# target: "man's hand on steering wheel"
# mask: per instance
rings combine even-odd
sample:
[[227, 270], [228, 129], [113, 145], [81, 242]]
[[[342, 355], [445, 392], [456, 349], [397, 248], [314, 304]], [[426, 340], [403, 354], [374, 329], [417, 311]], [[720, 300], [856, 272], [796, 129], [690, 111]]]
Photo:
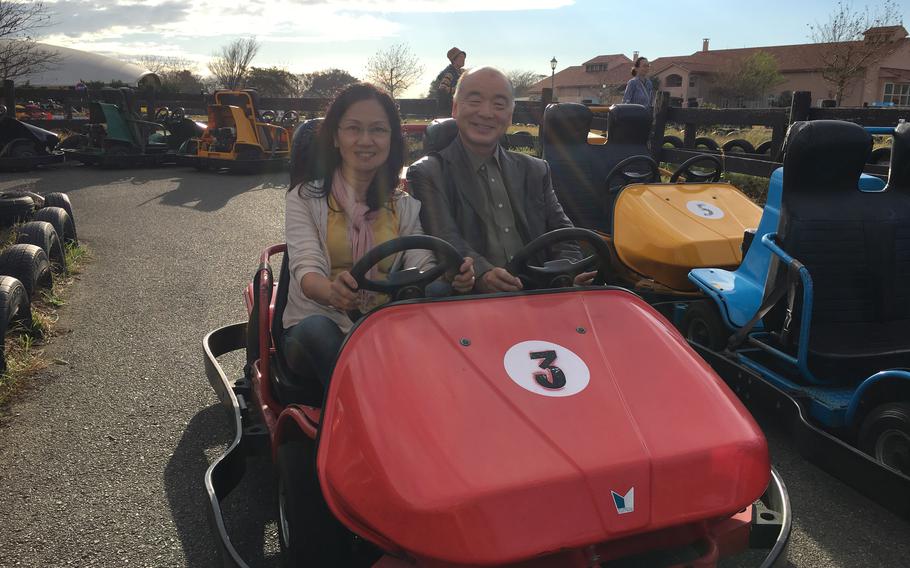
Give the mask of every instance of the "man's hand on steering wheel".
[[583, 272], [575, 276], [574, 281], [574, 286], [588, 286], [593, 284], [593, 281], [596, 276], [598, 272], [596, 271], [591, 271], [589, 272]]
[[452, 278], [452, 288], [458, 293], [463, 294], [471, 292], [475, 284], [475, 274], [473, 265], [474, 263], [473, 258], [469, 257], [465, 257], [464, 261], [459, 269], [459, 273]]
[[359, 309], [359, 297], [357, 293], [358, 286], [354, 277], [347, 271], [342, 271], [335, 279], [331, 281], [329, 299], [330, 305], [334, 307], [345, 311]]
[[484, 273], [477, 285], [478, 291], [483, 293], [510, 292], [520, 291], [523, 287], [521, 280], [507, 271], [504, 267], [495, 267]]

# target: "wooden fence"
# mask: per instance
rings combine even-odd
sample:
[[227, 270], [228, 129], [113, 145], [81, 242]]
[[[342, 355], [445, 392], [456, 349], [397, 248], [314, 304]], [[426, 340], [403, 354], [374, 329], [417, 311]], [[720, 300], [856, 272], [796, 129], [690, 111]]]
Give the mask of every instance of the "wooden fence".
[[[654, 125], [651, 136], [650, 145], [654, 158], [660, 162], [680, 163], [693, 156], [707, 152], [694, 149], [697, 129], [722, 125], [741, 127], [764, 126], [772, 129], [772, 143], [771, 156], [752, 154], [724, 154], [724, 166], [726, 171], [764, 177], [769, 177], [772, 171], [782, 165], [779, 161], [780, 149], [788, 127], [795, 121], [829, 119], [850, 121], [865, 126], [877, 126], [894, 127], [902, 119], [910, 120], [910, 108], [811, 108], [811, 92], [795, 92], [790, 108], [746, 109], [711, 109], [670, 107], [668, 93], [660, 93], [654, 113]], [[662, 143], [668, 123], [682, 125], [684, 136], [684, 149], [664, 148]], [[887, 166], [867, 165], [866, 173], [885, 177], [889, 171]]]

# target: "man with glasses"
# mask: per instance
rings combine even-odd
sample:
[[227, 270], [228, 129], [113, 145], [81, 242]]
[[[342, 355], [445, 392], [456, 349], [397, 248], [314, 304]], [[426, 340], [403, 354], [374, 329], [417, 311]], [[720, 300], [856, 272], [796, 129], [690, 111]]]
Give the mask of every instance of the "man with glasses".
[[[475, 292], [514, 292], [522, 289], [522, 282], [504, 268], [511, 258], [530, 241], [547, 232], [564, 227], [572, 227], [553, 191], [548, 164], [544, 161], [521, 153], [504, 150], [498, 142], [511, 124], [514, 107], [513, 85], [502, 72], [492, 67], [481, 67], [470, 71], [462, 76], [456, 87], [452, 112], [459, 134], [447, 147], [420, 160], [409, 168], [407, 175], [412, 192], [422, 203], [420, 217], [425, 232], [450, 242], [463, 256], [473, 258], [476, 277]], [[558, 257], [575, 259], [580, 255], [577, 246], [559, 246]], [[575, 278], [577, 284], [588, 283], [595, 273], [584, 273]]]

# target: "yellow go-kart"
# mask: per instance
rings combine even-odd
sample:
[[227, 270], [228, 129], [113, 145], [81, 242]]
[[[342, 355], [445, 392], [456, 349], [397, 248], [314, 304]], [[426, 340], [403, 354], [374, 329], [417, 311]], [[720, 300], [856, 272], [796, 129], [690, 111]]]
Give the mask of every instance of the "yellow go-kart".
[[568, 216], [576, 226], [592, 229], [601, 234], [610, 246], [614, 260], [613, 267], [615, 283], [631, 288], [653, 303], [703, 297], [702, 293], [688, 280], [688, 273], [695, 267], [737, 267], [742, 260], [744, 236], [758, 225], [762, 210], [734, 186], [720, 180], [723, 166], [717, 156], [705, 155], [691, 159], [682, 165], [664, 182], [647, 146], [651, 123], [650, 113], [640, 105], [613, 105], [608, 116], [608, 136], [605, 145], [591, 145], [587, 140], [592, 118], [591, 110], [580, 104], [564, 103], [548, 106], [544, 118], [543, 153], [550, 166], [555, 191]]
[[209, 104], [207, 126], [201, 137], [188, 140], [178, 152], [178, 164], [195, 166], [198, 170], [221, 169], [247, 173], [287, 168], [289, 158], [290, 132], [284, 125], [271, 124], [259, 109], [257, 92], [252, 90], [228, 91], [215, 91], [213, 104]]

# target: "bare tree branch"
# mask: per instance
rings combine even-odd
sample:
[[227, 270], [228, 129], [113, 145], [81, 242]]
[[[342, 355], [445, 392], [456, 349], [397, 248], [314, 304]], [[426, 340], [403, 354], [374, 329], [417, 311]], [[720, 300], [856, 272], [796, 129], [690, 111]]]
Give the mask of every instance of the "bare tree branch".
[[393, 98], [398, 94], [407, 89], [422, 75], [424, 69], [419, 60], [411, 51], [406, 43], [401, 43], [379, 51], [370, 58], [366, 67], [366, 75], [369, 80], [386, 89]]
[[215, 55], [208, 64], [208, 68], [219, 84], [227, 89], [237, 89], [243, 85], [251, 63], [260, 48], [259, 42], [254, 38], [238, 38], [226, 46], [222, 47], [220, 55]]
[[526, 96], [529, 88], [545, 77], [533, 71], [527, 70], [510, 70], [507, 74], [513, 85], [515, 97], [522, 97]]
[[35, 32], [51, 24], [51, 17], [44, 2], [12, 2], [8, 0], [0, 0], [0, 79], [13, 79], [47, 70], [59, 65], [63, 61], [58, 52], [41, 47], [35, 41]]
[[827, 45], [824, 49], [819, 50], [819, 63], [823, 79], [831, 86], [838, 104], [841, 104], [853, 81], [862, 76], [868, 66], [891, 53], [898, 45], [897, 38], [894, 30], [873, 30], [873, 28], [902, 25], [901, 13], [893, 0], [886, 0], [872, 13], [867, 6], [862, 10], [855, 9], [852, 5], [839, 1], [837, 7], [830, 15], [827, 22], [810, 24], [810, 37], [816, 43]]

